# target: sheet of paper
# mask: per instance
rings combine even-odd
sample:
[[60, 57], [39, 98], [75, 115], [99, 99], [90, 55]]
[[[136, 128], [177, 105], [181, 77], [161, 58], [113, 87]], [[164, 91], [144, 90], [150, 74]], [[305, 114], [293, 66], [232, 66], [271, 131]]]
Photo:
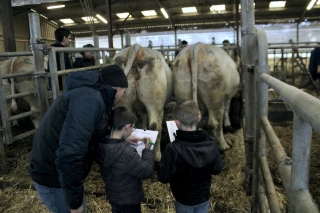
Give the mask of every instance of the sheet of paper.
[[175, 139], [176, 130], [178, 130], [178, 127], [177, 127], [175, 122], [173, 121], [166, 121], [166, 123], [167, 127], [170, 140], [170, 142], [173, 142]]
[[[145, 130], [141, 129], [137, 129], [131, 134], [134, 136], [142, 138], [146, 138], [147, 137], [151, 139], [151, 141], [155, 143], [157, 138], [158, 132], [159, 131]], [[142, 154], [142, 150], [146, 147], [145, 146], [144, 142], [140, 141], [139, 140], [138, 145], [129, 145], [134, 148], [135, 148], [140, 156], [140, 158]], [[152, 151], [154, 147], [154, 146], [152, 144], [151, 149]]]

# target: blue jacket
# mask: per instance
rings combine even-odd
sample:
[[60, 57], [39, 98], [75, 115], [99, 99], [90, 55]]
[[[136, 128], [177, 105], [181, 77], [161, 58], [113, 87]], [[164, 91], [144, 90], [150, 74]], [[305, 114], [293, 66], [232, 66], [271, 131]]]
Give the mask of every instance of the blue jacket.
[[102, 83], [99, 71], [81, 71], [70, 74], [66, 79], [67, 91], [57, 98], [52, 104], [42, 120], [34, 138], [29, 171], [33, 180], [39, 184], [50, 187], [63, 187], [66, 200], [71, 209], [76, 209], [81, 206], [83, 194], [83, 181], [90, 169], [94, 158], [95, 144], [107, 134], [108, 118], [111, 112], [116, 90], [106, 84]]
[[317, 68], [320, 64], [320, 48], [317, 47], [313, 50], [312, 50], [310, 58], [309, 67], [309, 72], [312, 73], [317, 72]]

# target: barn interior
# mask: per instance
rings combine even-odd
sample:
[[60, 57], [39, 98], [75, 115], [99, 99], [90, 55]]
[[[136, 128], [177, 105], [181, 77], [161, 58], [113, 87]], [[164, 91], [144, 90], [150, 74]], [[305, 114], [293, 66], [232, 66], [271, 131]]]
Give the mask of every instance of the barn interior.
[[[137, 43], [146, 48], [152, 40], [154, 50], [168, 49], [164, 54], [169, 61], [174, 61], [174, 50], [179, 48], [178, 39], [187, 40], [190, 45], [200, 42], [222, 46], [222, 42], [227, 39], [240, 52], [242, 37], [241, 0], [236, 0], [113, 0], [0, 0], [0, 15], [2, 23], [0, 26], [0, 60], [5, 60], [9, 57], [1, 57], [2, 52], [30, 52], [31, 27], [28, 18], [28, 13], [38, 13], [40, 17], [41, 39], [47, 45], [54, 43], [54, 32], [57, 27], [69, 28], [73, 33], [71, 46], [79, 48], [88, 43], [95, 43], [95, 35], [98, 40], [98, 47], [124, 49], [130, 40], [132, 44]], [[269, 45], [268, 54], [268, 64], [270, 74], [280, 80], [301, 89], [319, 99], [320, 82], [311, 82], [308, 75], [308, 66], [311, 52], [318, 44], [320, 40], [320, 0], [291, 0], [284, 1], [254, 0], [255, 27], [266, 31]], [[33, 136], [31, 135], [10, 145], [5, 145], [6, 164], [8, 169], [4, 175], [0, 175], [0, 212], [48, 212], [38, 196], [28, 172], [29, 160]], [[211, 189], [212, 195], [209, 212], [254, 212], [253, 203], [246, 188], [247, 181], [246, 176], [245, 137], [242, 129], [233, 134], [226, 134], [226, 139], [234, 146], [224, 156], [224, 173], [213, 178]], [[293, 121], [293, 111], [281, 101], [280, 95], [273, 90], [269, 90], [269, 118], [280, 141], [288, 157], [292, 157]], [[153, 178], [144, 182], [145, 198], [142, 204], [142, 213], [156, 212], [163, 213], [175, 212], [174, 199], [169, 186], [157, 182], [155, 172]], [[96, 164], [85, 182], [85, 193], [87, 201], [87, 212], [111, 212], [111, 207], [105, 198], [103, 184]], [[320, 205], [320, 177], [318, 157], [320, 153], [320, 135], [313, 129], [310, 163], [310, 191], [316, 204]], [[270, 168], [281, 212], [289, 212], [289, 206], [278, 170], [276, 161], [269, 146], [267, 153]], [[33, 129], [31, 119], [20, 120], [20, 125], [12, 128], [12, 133], [16, 134]], [[174, 102], [165, 107], [165, 120], [173, 119], [172, 111]], [[162, 141], [168, 140], [165, 123], [163, 123]], [[109, 54], [106, 50], [104, 56]]]

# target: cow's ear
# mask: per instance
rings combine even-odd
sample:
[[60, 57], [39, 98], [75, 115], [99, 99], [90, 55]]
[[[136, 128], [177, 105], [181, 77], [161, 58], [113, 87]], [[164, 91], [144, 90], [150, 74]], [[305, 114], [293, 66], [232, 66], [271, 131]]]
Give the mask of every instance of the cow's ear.
[[122, 56], [117, 56], [119, 57], [115, 58], [115, 64], [121, 67], [121, 66], [123, 63], [125, 67], [126, 65], [127, 58], [126, 58]]
[[153, 57], [143, 57], [143, 59], [142, 57], [140, 61], [139, 59], [138, 65], [141, 70], [144, 66], [145, 66], [147, 65], [152, 67], [154, 64], [155, 58]]

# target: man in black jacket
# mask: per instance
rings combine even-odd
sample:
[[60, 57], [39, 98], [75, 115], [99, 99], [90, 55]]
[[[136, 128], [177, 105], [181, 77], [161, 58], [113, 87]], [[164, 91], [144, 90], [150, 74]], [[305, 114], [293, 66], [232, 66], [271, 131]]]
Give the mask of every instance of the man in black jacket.
[[84, 207], [82, 205], [84, 198], [83, 182], [91, 167], [95, 154], [96, 143], [107, 135], [108, 117], [109, 119], [113, 107], [120, 101], [128, 85], [127, 79], [122, 69], [115, 65], [104, 67], [101, 71], [81, 71], [70, 74], [66, 79], [67, 91], [58, 97], [52, 104], [42, 120], [33, 140], [33, 147], [31, 153], [31, 161], [29, 171], [41, 199], [50, 211], [61, 213], [67, 212], [78, 213], [83, 212]]
[[[320, 48], [318, 47], [316, 47], [311, 53], [309, 65], [309, 71], [313, 80], [316, 81], [318, 79], [320, 79]], [[317, 44], [320, 45], [320, 43]]]
[[118, 106], [113, 111], [112, 128], [110, 136], [108, 139], [103, 139], [99, 144], [99, 161], [101, 174], [105, 184], [106, 196], [112, 208], [112, 213], [141, 213], [141, 202], [144, 196], [142, 184], [142, 180], [149, 178], [152, 176], [154, 164], [154, 154], [150, 147], [150, 138], [146, 138], [145, 149], [143, 149], [141, 158], [135, 149], [123, 140], [131, 135], [134, 130], [134, 125], [137, 117], [127, 108], [123, 106]]
[[[55, 47], [69, 47], [70, 45], [71, 36], [71, 32], [69, 29], [65, 28], [59, 28], [55, 30], [54, 34], [56, 42], [55, 43], [50, 45], [50, 46]], [[63, 51], [65, 69], [70, 69], [74, 68], [72, 66], [71, 60], [69, 57], [69, 53]], [[59, 53], [56, 53], [57, 68], [57, 72], [61, 70], [60, 59]], [[63, 88], [62, 78], [63, 77], [59, 76], [59, 87], [61, 91]], [[51, 82], [49, 82], [49, 85], [51, 85]], [[49, 66], [48, 67], [50, 70]]]
[[164, 183], [170, 182], [170, 186], [175, 200], [176, 213], [193, 213], [195, 212], [204, 213], [208, 212], [210, 197], [211, 175], [215, 175], [220, 173], [222, 169], [222, 159], [217, 146], [217, 140], [208, 135], [206, 131], [202, 130], [196, 130], [197, 125], [201, 118], [199, 110], [195, 102], [193, 101], [184, 101], [176, 106], [174, 110], [175, 121], [179, 130], [177, 129], [175, 141], [167, 145], [160, 161], [158, 171], [158, 180]]

